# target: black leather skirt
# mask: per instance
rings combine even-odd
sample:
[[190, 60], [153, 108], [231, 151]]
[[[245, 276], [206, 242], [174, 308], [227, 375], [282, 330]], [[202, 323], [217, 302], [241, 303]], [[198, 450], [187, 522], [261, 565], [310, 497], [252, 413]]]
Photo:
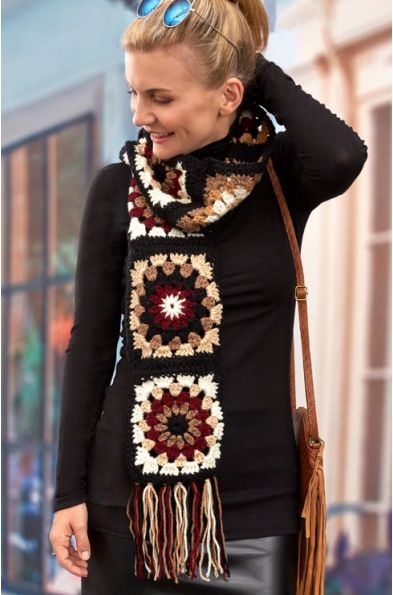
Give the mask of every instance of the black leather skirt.
[[181, 576], [177, 584], [171, 581], [155, 581], [151, 579], [143, 580], [134, 575], [133, 563], [134, 557], [132, 536], [114, 523], [112, 529], [103, 518], [105, 507], [94, 506], [94, 515], [89, 512], [88, 531], [91, 548], [91, 557], [88, 563], [88, 576], [81, 579], [82, 595], [171, 595], [176, 592], [180, 595], [210, 593], [218, 595], [295, 595], [295, 577], [297, 554], [297, 534], [252, 538], [226, 541], [226, 546], [231, 577], [226, 581], [221, 575], [217, 579], [213, 574], [210, 583], [199, 577], [192, 580], [185, 576]]

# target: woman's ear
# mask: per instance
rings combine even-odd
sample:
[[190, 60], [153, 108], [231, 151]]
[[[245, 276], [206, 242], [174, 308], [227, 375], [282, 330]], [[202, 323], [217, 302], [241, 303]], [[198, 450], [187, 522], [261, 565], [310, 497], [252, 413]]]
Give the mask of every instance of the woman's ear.
[[227, 115], [231, 113], [237, 109], [242, 102], [244, 94], [244, 88], [243, 84], [239, 79], [235, 77], [230, 77], [225, 83], [222, 88], [222, 98], [220, 110], [221, 115]]

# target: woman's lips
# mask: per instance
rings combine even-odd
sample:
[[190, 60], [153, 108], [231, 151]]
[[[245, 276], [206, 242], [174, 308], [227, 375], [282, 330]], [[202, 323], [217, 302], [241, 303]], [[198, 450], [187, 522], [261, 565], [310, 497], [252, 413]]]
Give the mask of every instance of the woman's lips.
[[165, 136], [158, 135], [153, 133], [150, 133], [150, 136], [153, 142], [157, 144], [162, 144], [164, 143], [174, 135], [174, 133], [170, 133], [169, 135]]

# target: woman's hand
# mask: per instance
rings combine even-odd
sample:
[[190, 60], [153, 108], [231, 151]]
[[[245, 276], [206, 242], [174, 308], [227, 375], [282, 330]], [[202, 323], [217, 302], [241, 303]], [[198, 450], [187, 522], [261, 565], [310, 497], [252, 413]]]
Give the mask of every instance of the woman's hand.
[[[90, 557], [90, 545], [87, 532], [87, 520], [88, 516], [86, 503], [55, 511], [49, 537], [51, 543], [59, 564], [71, 573], [79, 577], [86, 577], [88, 573], [88, 565], [87, 561]], [[76, 540], [77, 549], [75, 549], [71, 543], [71, 536], [74, 535]]]
[[263, 54], [257, 51], [256, 60], [256, 65], [253, 78], [249, 83], [247, 89], [248, 94], [257, 101], [261, 101], [261, 90], [263, 86], [263, 78], [264, 70], [271, 62], [265, 58]]

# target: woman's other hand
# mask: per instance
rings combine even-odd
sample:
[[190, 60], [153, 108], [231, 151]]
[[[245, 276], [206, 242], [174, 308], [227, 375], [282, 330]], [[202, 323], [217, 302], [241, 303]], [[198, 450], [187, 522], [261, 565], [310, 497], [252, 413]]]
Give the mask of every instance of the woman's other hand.
[[263, 54], [257, 51], [256, 61], [256, 65], [253, 79], [249, 83], [247, 89], [248, 94], [255, 100], [260, 103], [262, 103], [261, 90], [263, 85], [263, 81], [264, 71], [271, 63], [271, 61], [267, 60]]
[[[88, 573], [88, 563], [87, 561], [90, 557], [90, 544], [87, 532], [87, 523], [88, 515], [86, 503], [78, 504], [78, 505], [55, 511], [49, 537], [51, 543], [59, 564], [71, 573], [79, 577], [86, 577]], [[76, 536], [75, 537], [77, 549], [74, 548], [71, 542], [72, 535]]]

